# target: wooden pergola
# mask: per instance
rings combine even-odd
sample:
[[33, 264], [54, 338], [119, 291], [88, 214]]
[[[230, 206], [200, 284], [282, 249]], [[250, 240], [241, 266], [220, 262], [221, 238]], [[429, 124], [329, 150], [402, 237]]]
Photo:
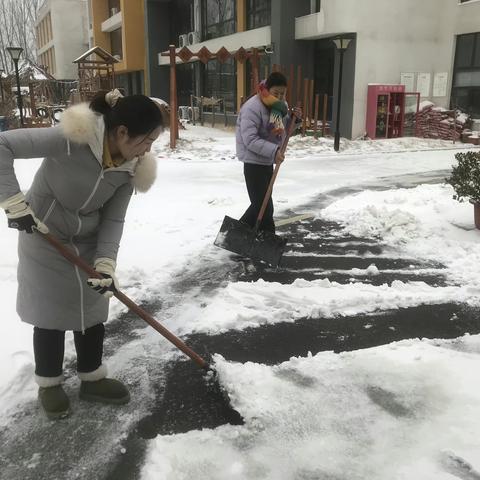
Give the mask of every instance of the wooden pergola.
[[192, 52], [188, 47], [183, 47], [177, 52], [175, 45], [169, 45], [169, 52], [162, 52], [161, 56], [170, 58], [170, 146], [173, 150], [176, 146], [176, 141], [179, 137], [178, 120], [178, 105], [176, 81], [176, 70], [177, 56], [184, 64], [196, 59], [207, 65], [209, 60], [217, 59], [221, 64], [232, 58], [243, 64], [249, 59], [252, 64], [253, 86], [255, 90], [259, 81], [259, 57], [261, 54], [258, 49], [254, 48], [246, 50], [242, 47], [234, 52], [228, 51], [224, 46], [215, 53], [210, 52], [204, 45], [197, 53]]
[[115, 88], [115, 81], [114, 64], [120, 61], [99, 46], [95, 46], [87, 51], [72, 62], [78, 65], [79, 89], [80, 99], [83, 101], [91, 100], [97, 91], [102, 90], [111, 90]]

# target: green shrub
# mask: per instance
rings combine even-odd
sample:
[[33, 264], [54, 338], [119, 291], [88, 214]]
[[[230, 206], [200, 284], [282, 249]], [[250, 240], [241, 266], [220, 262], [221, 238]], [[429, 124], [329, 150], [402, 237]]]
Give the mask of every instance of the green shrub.
[[472, 203], [480, 203], [480, 151], [469, 151], [464, 153], [460, 152], [455, 154], [458, 165], [453, 167], [451, 176], [445, 181], [452, 186], [455, 192], [454, 199], [463, 202], [467, 199]]

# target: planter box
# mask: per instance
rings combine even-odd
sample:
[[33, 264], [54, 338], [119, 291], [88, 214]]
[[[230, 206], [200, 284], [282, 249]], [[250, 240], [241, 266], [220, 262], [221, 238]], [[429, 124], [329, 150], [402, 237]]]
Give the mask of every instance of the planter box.
[[478, 229], [480, 229], [480, 204], [476, 203], [473, 204], [474, 208], [474, 219], [475, 227]]
[[469, 142], [468, 138], [473, 134], [472, 130], [468, 129], [464, 129], [461, 133], [461, 138], [462, 142], [466, 143], [470, 143]]

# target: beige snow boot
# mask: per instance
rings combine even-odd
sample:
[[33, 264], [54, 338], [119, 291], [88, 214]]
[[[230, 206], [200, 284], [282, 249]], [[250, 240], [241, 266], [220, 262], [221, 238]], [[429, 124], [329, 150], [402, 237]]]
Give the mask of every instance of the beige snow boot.
[[129, 391], [123, 383], [114, 379], [106, 378], [107, 371], [105, 366], [101, 365], [96, 371], [85, 373], [80, 371], [78, 375], [81, 380], [81, 383], [79, 395], [80, 399], [95, 402], [110, 404], [115, 404], [119, 405], [128, 403], [130, 399]]
[[44, 377], [36, 376], [36, 381], [39, 386], [38, 394], [39, 402], [48, 419], [55, 420], [65, 418], [70, 414], [70, 403], [69, 399], [60, 383], [63, 377]]

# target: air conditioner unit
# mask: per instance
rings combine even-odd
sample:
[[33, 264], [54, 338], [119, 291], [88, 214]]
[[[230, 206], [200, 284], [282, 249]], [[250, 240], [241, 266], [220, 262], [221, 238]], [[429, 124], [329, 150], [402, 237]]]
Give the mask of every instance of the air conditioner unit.
[[190, 122], [199, 120], [200, 118], [200, 111], [199, 107], [195, 107], [197, 106], [193, 107], [188, 107], [188, 119]]
[[183, 120], [188, 121], [189, 119], [189, 113], [188, 111], [190, 107], [188, 106], [179, 106], [178, 109], [178, 116], [180, 120]]
[[188, 33], [188, 45], [192, 45], [200, 42], [200, 35], [198, 31], [193, 31]]
[[188, 45], [188, 36], [187, 34], [183, 34], [179, 36], [179, 47], [182, 48]]

